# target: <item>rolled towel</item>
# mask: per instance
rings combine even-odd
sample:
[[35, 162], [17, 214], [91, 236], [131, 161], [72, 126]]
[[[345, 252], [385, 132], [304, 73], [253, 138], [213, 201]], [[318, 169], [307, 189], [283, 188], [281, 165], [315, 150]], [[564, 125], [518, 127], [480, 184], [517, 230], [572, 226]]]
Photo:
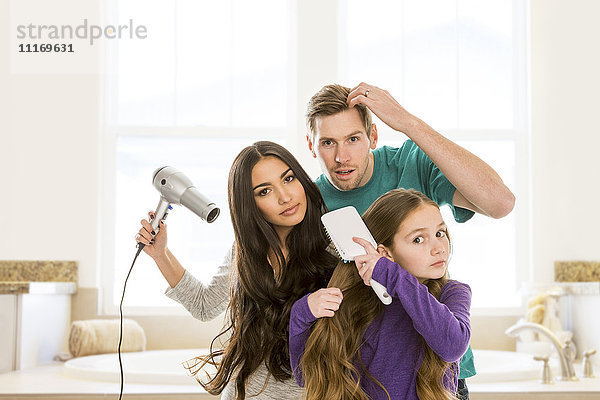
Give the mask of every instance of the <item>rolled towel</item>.
[[545, 312], [545, 306], [540, 304], [538, 304], [528, 310], [526, 314], [526, 318], [527, 322], [531, 322], [539, 324], [542, 324], [544, 320]]
[[545, 305], [546, 299], [549, 296], [545, 293], [538, 295], [529, 299], [527, 307], [530, 309], [538, 305]]
[[[74, 321], [71, 326], [69, 338], [69, 351], [75, 357], [79, 357], [87, 355], [110, 353], [116, 353], [118, 348], [120, 324], [120, 320], [99, 320], [88, 320]], [[123, 319], [123, 337], [121, 347], [121, 352], [144, 351], [146, 346], [146, 339], [144, 330], [136, 321], [129, 319]]]

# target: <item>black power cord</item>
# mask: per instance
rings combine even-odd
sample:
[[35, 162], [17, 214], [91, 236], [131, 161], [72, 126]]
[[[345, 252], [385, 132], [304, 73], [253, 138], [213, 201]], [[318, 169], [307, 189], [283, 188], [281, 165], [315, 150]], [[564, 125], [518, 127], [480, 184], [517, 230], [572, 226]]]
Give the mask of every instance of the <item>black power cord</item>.
[[123, 312], [122, 308], [125, 295], [125, 291], [128, 279], [131, 273], [136, 260], [142, 250], [146, 246], [142, 243], [138, 243], [138, 249], [136, 253], [131, 266], [125, 280], [123, 290], [122, 296], [119, 309], [120, 311], [120, 327], [118, 347], [118, 357], [120, 369], [120, 389], [119, 400], [122, 400], [124, 381], [124, 376], [121, 355], [121, 347], [123, 335]]

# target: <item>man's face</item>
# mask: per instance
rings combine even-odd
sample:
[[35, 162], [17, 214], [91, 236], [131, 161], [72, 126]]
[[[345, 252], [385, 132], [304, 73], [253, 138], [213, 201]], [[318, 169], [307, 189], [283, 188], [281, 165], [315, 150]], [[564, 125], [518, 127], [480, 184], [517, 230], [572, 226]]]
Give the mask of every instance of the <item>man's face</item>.
[[345, 191], [355, 189], [366, 184], [372, 176], [373, 170], [373, 158], [369, 151], [376, 148], [377, 137], [376, 126], [372, 124], [370, 135], [366, 132], [357, 109], [352, 108], [336, 114], [317, 118], [314, 138], [314, 142], [308, 137], [308, 145], [314, 157], [318, 159], [322, 171], [330, 183], [340, 190]]

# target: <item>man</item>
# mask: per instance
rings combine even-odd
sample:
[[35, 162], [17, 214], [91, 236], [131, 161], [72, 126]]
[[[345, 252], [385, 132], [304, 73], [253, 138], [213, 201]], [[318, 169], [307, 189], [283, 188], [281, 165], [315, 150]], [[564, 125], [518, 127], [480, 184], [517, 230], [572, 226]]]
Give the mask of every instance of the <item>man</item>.
[[[513, 210], [515, 198], [499, 176], [490, 166], [473, 154], [444, 137], [417, 117], [409, 113], [386, 91], [372, 85], [362, 83], [353, 89], [337, 85], [325, 86], [311, 98], [307, 106], [308, 148], [319, 162], [323, 174], [315, 180], [330, 211], [352, 204], [362, 214], [379, 196], [395, 188], [412, 188], [422, 192], [440, 205], [449, 205], [457, 222], [467, 222], [475, 212], [494, 218], [502, 218]], [[371, 111], [391, 128], [407, 135], [409, 139], [399, 148], [385, 146], [377, 148], [377, 129], [371, 118]], [[464, 379], [475, 374], [470, 346], [460, 363], [459, 398], [468, 400], [468, 391]]]

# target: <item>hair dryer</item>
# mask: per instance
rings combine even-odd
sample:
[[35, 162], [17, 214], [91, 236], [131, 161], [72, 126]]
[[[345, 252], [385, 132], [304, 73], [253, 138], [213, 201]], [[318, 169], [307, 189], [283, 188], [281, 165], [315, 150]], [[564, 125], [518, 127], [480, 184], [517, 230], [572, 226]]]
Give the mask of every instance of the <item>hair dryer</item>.
[[[155, 171], [153, 177], [153, 185], [160, 192], [161, 196], [155, 212], [155, 217], [151, 224], [154, 231], [158, 232], [160, 221], [166, 219], [168, 213], [172, 208], [171, 204], [181, 204], [196, 214], [209, 223], [213, 222], [219, 215], [220, 211], [218, 207], [204, 196], [195, 188], [190, 179], [186, 177], [183, 173], [172, 167], [168, 166], [164, 166]], [[121, 347], [123, 335], [123, 312], [122, 308], [125, 294], [126, 285], [136, 260], [145, 245], [138, 242], [137, 251], [124, 283], [123, 292], [119, 309], [120, 311], [120, 326], [118, 347], [118, 357], [120, 369], [120, 392], [119, 399], [122, 399], [123, 389], [123, 367], [121, 357]]]
[[220, 209], [212, 202], [200, 193], [194, 186], [190, 179], [177, 169], [169, 166], [165, 166], [155, 170], [153, 178], [153, 186], [160, 192], [161, 196], [155, 213], [155, 217], [151, 224], [154, 231], [157, 232], [159, 227], [159, 222], [166, 219], [168, 213], [172, 208], [171, 204], [181, 204], [209, 223], [213, 222], [220, 215]]

